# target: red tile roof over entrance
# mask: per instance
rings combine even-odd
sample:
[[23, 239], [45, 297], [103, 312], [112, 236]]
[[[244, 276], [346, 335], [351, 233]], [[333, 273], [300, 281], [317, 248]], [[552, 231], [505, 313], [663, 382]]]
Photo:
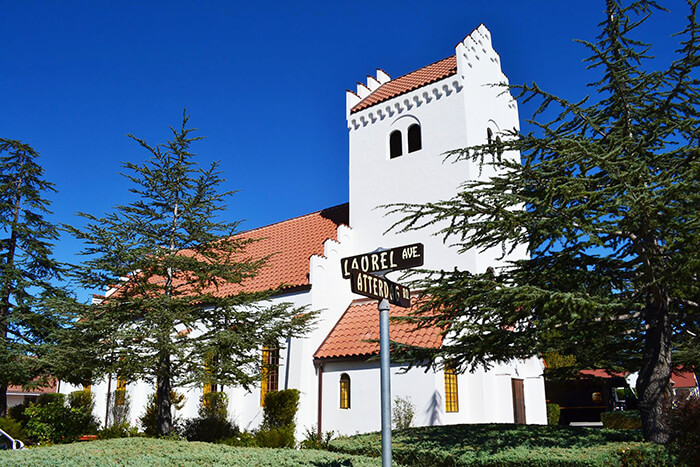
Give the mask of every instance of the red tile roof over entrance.
[[397, 96], [401, 95], [450, 76], [456, 74], [457, 70], [456, 56], [450, 56], [427, 66], [394, 79], [383, 84], [357, 104], [351, 109], [351, 113], [357, 112], [364, 109]]
[[223, 296], [237, 293], [243, 290], [247, 292], [255, 292], [273, 289], [283, 284], [286, 288], [309, 285], [309, 260], [311, 256], [324, 254], [324, 242], [328, 239], [337, 239], [337, 229], [340, 224], [348, 224], [348, 203], [255, 229], [238, 234], [241, 238], [260, 239], [245, 246], [245, 256], [257, 259], [271, 255], [267, 263], [256, 276], [245, 280], [242, 285], [236, 284], [221, 285], [215, 293]]
[[[341, 317], [314, 355], [314, 358], [334, 358], [366, 356], [374, 355], [379, 353], [379, 344], [367, 340], [379, 340], [379, 316], [376, 300], [359, 299], [352, 302]], [[405, 344], [437, 349], [442, 343], [441, 330], [437, 327], [414, 330], [413, 324], [392, 321], [390, 327], [390, 340]], [[390, 316], [407, 316], [413, 309], [391, 306]]]

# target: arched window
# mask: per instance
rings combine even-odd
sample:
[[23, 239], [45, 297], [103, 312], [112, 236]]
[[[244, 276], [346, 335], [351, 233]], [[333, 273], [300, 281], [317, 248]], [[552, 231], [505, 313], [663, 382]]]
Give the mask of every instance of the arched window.
[[487, 143], [490, 144], [493, 142], [493, 132], [491, 128], [487, 128]]
[[400, 130], [394, 130], [390, 135], [390, 158], [394, 158], [398, 157], [402, 155], [402, 138]]
[[459, 412], [458, 397], [457, 375], [455, 369], [450, 366], [445, 366], [444, 370], [445, 390], [445, 408], [446, 412]]
[[343, 373], [340, 378], [340, 409], [350, 409], [350, 377], [345, 373]]
[[408, 152], [410, 153], [422, 149], [421, 132], [420, 125], [416, 124], [413, 124], [408, 127]]

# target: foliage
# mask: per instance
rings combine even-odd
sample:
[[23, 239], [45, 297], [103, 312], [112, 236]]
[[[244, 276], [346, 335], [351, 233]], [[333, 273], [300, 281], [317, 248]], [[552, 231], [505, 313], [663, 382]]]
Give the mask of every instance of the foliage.
[[408, 428], [411, 426], [415, 413], [415, 406], [409, 397], [402, 398], [398, 396], [394, 398], [392, 409], [392, 427], [397, 430]]
[[302, 449], [314, 449], [329, 450], [331, 440], [334, 438], [335, 432], [331, 430], [326, 432], [319, 433], [316, 426], [313, 426], [305, 429], [304, 435], [304, 439], [300, 442], [299, 447]]
[[638, 430], [642, 428], [641, 413], [637, 410], [627, 410], [623, 411], [605, 412], [601, 413], [600, 417], [604, 427], [611, 429], [634, 429]]
[[72, 392], [68, 395], [67, 402], [69, 407], [82, 409], [89, 413], [92, 413], [94, 406], [94, 396], [92, 392], [88, 389], [85, 389]]
[[671, 437], [669, 445], [670, 450], [677, 455], [679, 460], [683, 461], [688, 465], [700, 466], [700, 398], [696, 397], [692, 397], [684, 401], [679, 402], [670, 412]]
[[215, 442], [227, 439], [235, 439], [239, 434], [238, 428], [228, 420], [228, 415], [227, 406], [228, 400], [227, 395], [223, 392], [211, 392], [202, 395], [199, 411], [199, 417], [185, 421], [183, 428], [183, 436], [190, 441], [196, 441]]
[[234, 192], [221, 192], [223, 181], [216, 162], [204, 169], [198, 166], [190, 146], [201, 138], [193, 135], [194, 129], [187, 127], [189, 117], [183, 112], [182, 126], [172, 129], [172, 139], [155, 147], [129, 134], [151, 157], [143, 164], [125, 163], [126, 176], [131, 183], [132, 201], [117, 206], [103, 217], [80, 213], [88, 222], [85, 228], [65, 227], [88, 245], [83, 252], [88, 257], [78, 271], [81, 284], [88, 288], [111, 287], [113, 293], [93, 310], [85, 311], [81, 321], [93, 336], [109, 337], [94, 340], [95, 374], [118, 373], [130, 379], [156, 380], [158, 430], [161, 435], [171, 432], [170, 387], [192, 383], [205, 383], [249, 387], [260, 381], [261, 363], [258, 353], [264, 343], [302, 336], [316, 316], [286, 304], [263, 303], [278, 291], [223, 293], [255, 275], [265, 266], [267, 257], [253, 258], [246, 254], [246, 247], [257, 240], [244, 235], [235, 235], [238, 223], [222, 220], [226, 199]]
[[265, 395], [265, 405], [262, 426], [255, 433], [256, 444], [261, 447], [285, 447], [292, 448], [296, 446], [295, 433], [295, 417], [298, 409], [299, 397], [299, 392], [296, 388], [270, 392]]
[[296, 444], [294, 428], [293, 424], [292, 426], [272, 427], [262, 427], [254, 433], [255, 442], [257, 446], [269, 448], [294, 448]]
[[244, 430], [239, 432], [236, 436], [219, 440], [217, 443], [224, 444], [229, 446], [240, 447], [258, 447], [255, 437], [255, 433]]
[[24, 412], [29, 405], [29, 401], [25, 403], [13, 406], [8, 409], [8, 416], [13, 419], [21, 423], [22, 426], [24, 426], [28, 419]]
[[50, 213], [49, 209], [50, 203], [44, 196], [55, 191], [53, 184], [43, 179], [44, 171], [37, 161], [39, 155], [30, 145], [14, 140], [0, 138], [0, 236], [0, 333], [0, 416], [5, 416], [7, 408], [7, 386], [11, 384], [36, 386], [47, 382], [48, 362], [44, 359], [46, 348], [54, 343], [54, 332], [69, 323], [67, 316], [48, 312], [41, 304], [53, 296], [62, 295], [62, 291], [51, 285], [51, 280], [60, 278], [61, 266], [52, 257], [53, 242], [59, 238], [57, 228], [44, 218]]
[[98, 431], [97, 435], [100, 440], [106, 439], [125, 438], [141, 436], [136, 427], [132, 427], [128, 421], [123, 421], [119, 423], [113, 423], [108, 427]]
[[265, 395], [265, 403], [263, 421], [263, 427], [276, 428], [294, 426], [295, 422], [295, 418], [298, 408], [300, 392], [296, 389], [287, 389], [284, 390], [269, 392]]
[[88, 465], [118, 465], [128, 467], [166, 467], [192, 465], [224, 465], [234, 467], [297, 467], [313, 465], [317, 467], [334, 467], [351, 466], [360, 467], [381, 466], [381, 460], [371, 458], [318, 451], [304, 451], [246, 448], [239, 448], [215, 444], [144, 438], [129, 438], [108, 440], [49, 447], [41, 447], [28, 450], [7, 452], [0, 456], [0, 467], [13, 467], [19, 465], [30, 467], [38, 466], [57, 465], [64, 467], [82, 467]]
[[26, 435], [23, 428], [21, 423], [13, 418], [7, 417], [0, 417], [0, 429], [4, 431], [8, 434], [15, 439], [26, 441]]
[[[576, 102], [552, 95], [534, 84], [514, 87], [519, 98], [539, 105], [531, 121], [534, 131], [525, 133], [510, 129], [489, 143], [451, 152], [451, 156], [479, 166], [486, 175], [467, 181], [453, 199], [421, 205], [401, 204], [389, 208], [389, 214], [402, 216], [393, 228], [402, 232], [429, 227], [464, 253], [499, 250], [504, 254], [487, 271], [437, 271], [419, 276], [411, 287], [424, 292], [420, 311], [410, 318], [420, 326], [439, 326], [446, 329], [445, 343], [437, 350], [406, 348], [404, 357], [438, 366], [446, 362], [462, 370], [551, 352], [574, 357], [578, 367], [638, 371], [637, 390], [646, 440], [665, 443], [669, 435], [663, 409], [670, 392], [671, 353], [674, 345], [699, 348], [697, 325], [700, 314], [700, 209], [699, 145], [700, 83], [697, 79], [700, 33], [696, 17], [697, 1], [690, 2], [686, 28], [680, 33], [676, 59], [665, 70], [652, 70], [649, 45], [639, 40], [640, 25], [662, 14], [652, 0], [608, 0], [596, 43], [582, 41], [592, 54], [587, 61], [594, 77], [595, 98]], [[508, 261], [510, 253], [521, 259]]]
[[235, 438], [239, 436], [239, 431], [237, 427], [228, 420], [215, 417], [197, 417], [199, 418], [189, 419], [184, 422], [182, 431], [183, 437], [190, 441], [217, 442], [222, 440]]
[[83, 434], [96, 434], [98, 423], [92, 413], [93, 403], [92, 397], [84, 395], [89, 391], [77, 391], [70, 395], [68, 405], [64, 404], [64, 394], [43, 394], [36, 403], [32, 403], [24, 412], [28, 419], [25, 428], [27, 436], [42, 444], [63, 443], [69, 443], [74, 441]]
[[[154, 393], [149, 396], [147, 404], [145, 408], [144, 414], [140, 417], [139, 422], [145, 435], [150, 436], [154, 436], [158, 435], [158, 426], [157, 419], [158, 415], [157, 406], [157, 400], [156, 393]], [[171, 408], [172, 411], [181, 410], [183, 407], [185, 402], [185, 398], [184, 394], [172, 390], [170, 394]], [[173, 425], [177, 425], [174, 414], [170, 414], [173, 421]]]
[[[641, 433], [637, 432], [575, 427], [496, 424], [479, 425], [455, 425], [412, 428], [393, 434], [392, 449], [394, 461], [401, 464], [433, 467], [479, 465], [518, 466], [548, 466], [552, 465], [579, 466], [636, 465], [656, 466], [673, 465], [673, 460], [663, 446], [640, 443]], [[379, 457], [381, 453], [381, 434], [377, 432], [332, 440], [330, 444], [332, 451]]]
[[226, 393], [222, 392], [210, 392], [204, 395], [203, 393], [199, 409], [199, 416], [203, 418], [215, 418], [225, 420], [228, 418], [228, 409], [227, 411], [228, 399]]
[[561, 413], [561, 409], [559, 405], [554, 403], [547, 403], [547, 415], [548, 425], [558, 425], [559, 423]]

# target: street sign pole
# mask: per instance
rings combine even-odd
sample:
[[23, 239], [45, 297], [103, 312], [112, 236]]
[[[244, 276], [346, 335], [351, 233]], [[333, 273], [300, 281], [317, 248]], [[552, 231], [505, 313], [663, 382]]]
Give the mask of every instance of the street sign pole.
[[340, 259], [343, 278], [350, 279], [352, 292], [367, 297], [379, 300], [378, 307], [380, 322], [380, 380], [381, 414], [382, 458], [382, 467], [391, 467], [392, 459], [391, 424], [390, 349], [389, 319], [390, 303], [408, 309], [411, 305], [410, 289], [383, 277], [385, 273], [396, 270], [422, 266], [424, 262], [424, 244], [418, 243], [389, 249], [378, 249], [373, 252]]
[[391, 401], [390, 374], [389, 329], [389, 315], [390, 305], [388, 299], [383, 299], [379, 301], [378, 308], [380, 316], [380, 368], [381, 390], [381, 426], [382, 448], [382, 467], [390, 467], [392, 462]]

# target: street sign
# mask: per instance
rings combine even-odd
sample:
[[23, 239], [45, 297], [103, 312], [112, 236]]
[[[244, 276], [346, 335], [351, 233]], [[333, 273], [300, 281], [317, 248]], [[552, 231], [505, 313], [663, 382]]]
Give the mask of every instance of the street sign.
[[352, 271], [360, 271], [366, 273], [375, 273], [381, 271], [390, 271], [421, 266], [424, 264], [424, 247], [422, 243], [414, 244], [402, 246], [382, 251], [373, 252], [341, 259], [341, 266], [343, 278], [347, 279], [351, 277]]
[[379, 300], [386, 299], [392, 304], [406, 308], [410, 307], [410, 290], [406, 287], [381, 277], [355, 270], [351, 272], [351, 289], [354, 293]]

